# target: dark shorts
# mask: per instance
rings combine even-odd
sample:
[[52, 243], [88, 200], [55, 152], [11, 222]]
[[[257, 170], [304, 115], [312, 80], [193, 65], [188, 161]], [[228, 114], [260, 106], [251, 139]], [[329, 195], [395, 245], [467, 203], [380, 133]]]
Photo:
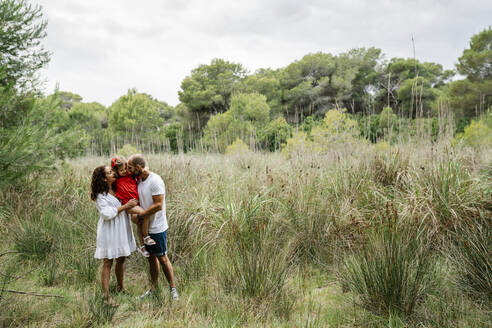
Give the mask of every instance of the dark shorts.
[[164, 255], [167, 254], [167, 229], [166, 231], [154, 234], [150, 233], [149, 232], [149, 236], [157, 243], [154, 245], [146, 245], [146, 249], [149, 253], [159, 257]]

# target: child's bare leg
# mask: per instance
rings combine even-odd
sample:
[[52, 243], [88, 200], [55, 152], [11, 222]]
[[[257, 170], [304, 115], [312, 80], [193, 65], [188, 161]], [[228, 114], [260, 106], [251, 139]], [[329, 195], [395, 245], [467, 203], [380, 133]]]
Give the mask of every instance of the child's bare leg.
[[142, 224], [141, 223], [142, 229], [142, 233], [144, 237], [144, 239], [147, 245], [151, 245], [155, 244], [155, 241], [149, 236], [148, 231], [150, 218], [148, 217], [146, 217], [141, 220]]
[[144, 210], [143, 208], [137, 205], [132, 208], [126, 210], [127, 214], [141, 214]]
[[145, 245], [144, 244], [144, 235], [142, 231], [142, 225], [139, 221], [137, 224], [137, 232], [140, 245], [141, 246]]
[[136, 223], [137, 229], [137, 233], [140, 245], [144, 245], [144, 241], [143, 237], [147, 235], [143, 235], [142, 228], [142, 222], [137, 219], [136, 216], [144, 211], [144, 209], [139, 206], [136, 206], [132, 208], [125, 211], [132, 216], [132, 222]]

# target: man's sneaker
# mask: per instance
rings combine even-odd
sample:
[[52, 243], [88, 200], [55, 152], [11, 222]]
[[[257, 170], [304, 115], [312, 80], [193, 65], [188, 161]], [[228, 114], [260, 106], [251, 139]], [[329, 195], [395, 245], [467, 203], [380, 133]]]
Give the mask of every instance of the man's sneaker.
[[150, 290], [148, 290], [143, 294], [137, 297], [137, 299], [143, 299], [148, 297], [152, 294], [152, 290], [148, 289]]
[[172, 287], [170, 293], [171, 291], [171, 293], [173, 300], [177, 300], [175, 301], [179, 300], [179, 295], [176, 288], [174, 287]]

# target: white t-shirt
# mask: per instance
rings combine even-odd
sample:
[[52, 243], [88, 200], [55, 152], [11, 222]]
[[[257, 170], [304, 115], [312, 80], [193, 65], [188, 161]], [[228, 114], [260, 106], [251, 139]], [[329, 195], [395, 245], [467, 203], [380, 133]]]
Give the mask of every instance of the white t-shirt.
[[166, 215], [165, 189], [165, 185], [161, 177], [157, 174], [150, 172], [149, 176], [145, 180], [141, 180], [138, 184], [139, 201], [140, 205], [143, 209], [147, 209], [154, 203], [152, 196], [157, 195], [164, 195], [162, 210], [157, 212], [150, 216], [149, 227], [149, 233], [154, 233], [152, 234], [163, 232], [168, 229], [168, 225]]

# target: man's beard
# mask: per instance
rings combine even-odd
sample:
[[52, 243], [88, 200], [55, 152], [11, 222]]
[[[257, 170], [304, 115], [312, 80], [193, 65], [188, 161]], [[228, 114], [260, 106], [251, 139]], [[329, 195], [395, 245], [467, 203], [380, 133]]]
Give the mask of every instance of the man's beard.
[[143, 170], [141, 169], [137, 169], [135, 168], [132, 172], [133, 176], [136, 177], [141, 177]]

